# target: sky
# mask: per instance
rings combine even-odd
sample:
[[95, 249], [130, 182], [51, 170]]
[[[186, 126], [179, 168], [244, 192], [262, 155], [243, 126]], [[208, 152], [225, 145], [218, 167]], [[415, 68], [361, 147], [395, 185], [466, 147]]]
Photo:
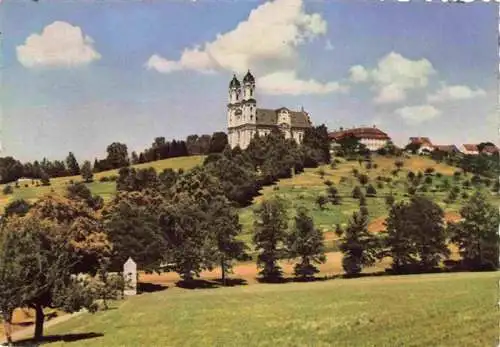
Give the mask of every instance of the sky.
[[419, 0], [408, 3], [342, 0], [322, 1], [287, 0], [261, 1], [242, 0], [154, 1], [119, 1], [3, 0], [0, 4], [1, 49], [0, 54], [1, 156], [11, 155], [23, 161], [46, 158], [63, 159], [71, 150], [80, 161], [104, 156], [107, 145], [116, 141], [126, 143], [130, 150], [142, 151], [161, 135], [168, 140], [183, 139], [190, 134], [210, 134], [216, 131], [226, 131], [227, 119], [228, 84], [234, 72], [241, 78], [249, 68], [255, 76], [257, 107], [306, 109], [315, 125], [326, 124], [331, 131], [341, 127], [376, 126], [389, 134], [397, 145], [406, 145], [409, 136], [428, 136], [436, 144], [457, 144], [496, 141], [498, 135], [497, 102], [498, 40], [497, 5], [483, 3], [463, 4], [425, 3]]

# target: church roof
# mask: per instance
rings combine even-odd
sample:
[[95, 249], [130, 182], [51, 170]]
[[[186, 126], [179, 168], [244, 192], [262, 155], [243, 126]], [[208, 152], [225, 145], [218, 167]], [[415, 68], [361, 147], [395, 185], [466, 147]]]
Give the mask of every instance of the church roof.
[[[277, 125], [278, 119], [278, 111], [284, 108], [277, 109], [279, 110], [257, 108], [256, 113], [256, 121], [257, 125], [264, 125], [273, 126]], [[291, 123], [291, 127], [309, 128], [311, 125], [309, 118], [306, 112], [289, 111]]]
[[243, 83], [249, 82], [250, 83], [254, 83], [255, 81], [254, 77], [250, 72], [250, 70], [248, 70], [248, 71], [244, 77], [243, 79]]
[[239, 88], [241, 85], [239, 81], [236, 77], [236, 75], [233, 75], [233, 77], [230, 83], [229, 87], [232, 88]]

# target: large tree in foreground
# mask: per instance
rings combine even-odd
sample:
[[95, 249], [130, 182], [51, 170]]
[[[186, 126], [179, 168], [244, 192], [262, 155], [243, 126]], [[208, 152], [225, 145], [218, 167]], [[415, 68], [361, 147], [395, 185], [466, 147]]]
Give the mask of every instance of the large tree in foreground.
[[320, 264], [325, 262], [326, 258], [324, 250], [324, 239], [323, 234], [319, 229], [315, 228], [313, 220], [308, 214], [307, 210], [301, 207], [297, 212], [295, 219], [295, 223], [287, 239], [287, 243], [288, 257], [291, 259], [299, 258], [299, 262], [294, 266], [294, 275], [302, 279], [310, 279], [319, 271], [314, 264]]
[[254, 235], [253, 239], [256, 251], [258, 251], [257, 264], [258, 268], [262, 269], [259, 273], [264, 280], [271, 281], [279, 280], [282, 276], [282, 271], [278, 261], [286, 256], [286, 251], [284, 247], [287, 237], [288, 219], [283, 201], [276, 198], [268, 201], [263, 201], [261, 205], [255, 212]]
[[498, 208], [487, 202], [486, 197], [477, 191], [467, 202], [460, 211], [462, 219], [460, 222], [449, 226], [452, 241], [457, 245], [464, 264], [468, 268], [474, 270], [494, 270], [499, 268], [499, 244], [498, 227], [500, 221]]
[[242, 227], [239, 221], [239, 217], [237, 212], [230, 204], [224, 195], [220, 195], [211, 202], [207, 215], [210, 231], [210, 237], [209, 242], [212, 250], [210, 253], [213, 257], [214, 262], [218, 263], [221, 267], [222, 279], [223, 284], [226, 285], [226, 280], [227, 274], [231, 272], [232, 268], [232, 262], [235, 260], [248, 260], [249, 256], [246, 253], [246, 244], [236, 238], [242, 233]]
[[[56, 308], [69, 312], [74, 312], [84, 307], [92, 311], [96, 308], [93, 295], [86, 282], [75, 278], [72, 271], [75, 267], [75, 255], [62, 226], [55, 222], [41, 219], [36, 216], [29, 216], [21, 217], [13, 216], [2, 227], [0, 237], [0, 308], [7, 326], [11, 323], [13, 309], [20, 307], [29, 307], [34, 309], [36, 313], [34, 340], [39, 340], [43, 337], [44, 313], [44, 307]], [[12, 339], [7, 335], [8, 340]]]
[[392, 269], [397, 272], [428, 271], [438, 266], [440, 262], [448, 257], [450, 252], [447, 246], [447, 235], [443, 220], [444, 212], [438, 205], [427, 198], [419, 196], [411, 197], [410, 202], [401, 202], [393, 205], [386, 223], [387, 228], [385, 233], [386, 237], [387, 255], [392, 258]]
[[363, 268], [363, 267], [370, 266], [375, 263], [378, 250], [378, 243], [377, 238], [368, 231], [368, 218], [366, 214], [359, 212], [354, 212], [345, 231], [341, 229], [338, 229], [337, 233], [340, 238], [340, 249], [343, 254], [342, 263], [343, 268], [346, 274], [351, 276], [360, 274]]

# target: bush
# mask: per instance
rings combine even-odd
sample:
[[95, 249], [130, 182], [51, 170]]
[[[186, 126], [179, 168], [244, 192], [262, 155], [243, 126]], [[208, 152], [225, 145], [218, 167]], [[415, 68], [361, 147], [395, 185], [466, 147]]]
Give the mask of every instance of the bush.
[[427, 168], [425, 170], [425, 175], [429, 175], [428, 176], [432, 175], [435, 171], [435, 169], [431, 167]]
[[441, 178], [442, 178], [442, 173], [438, 172], [436, 173], [436, 177]]
[[378, 168], [378, 164], [376, 163], [374, 163], [373, 166], [374, 169], [377, 169]]
[[352, 173], [354, 177], [358, 177], [359, 173], [359, 171], [355, 168], [353, 168], [352, 171]]
[[383, 189], [384, 185], [383, 182], [377, 182], [377, 188], [382, 189]]
[[332, 161], [330, 164], [330, 169], [332, 169], [332, 170], [337, 168], [337, 163], [336, 161]]
[[353, 189], [352, 193], [352, 197], [355, 199], [360, 199], [361, 195], [362, 197], [362, 192], [360, 187], [358, 186], [357, 186]]
[[[118, 177], [117, 175], [113, 175], [109, 177], [109, 180], [113, 182], [117, 181]], [[179, 174], [182, 174], [184, 171], [181, 169], [178, 170]]]
[[8, 185], [5, 185], [3, 189], [3, 194], [8, 195], [13, 193], [13, 189], [12, 186]]
[[433, 181], [431, 176], [427, 176], [424, 181], [425, 183], [430, 185], [430, 183], [431, 185]]
[[469, 194], [467, 192], [463, 192], [461, 195], [462, 199], [466, 200], [467, 199], [469, 198]]
[[317, 170], [317, 174], [323, 179], [325, 175], [325, 172], [323, 168], [321, 168]]
[[104, 176], [100, 178], [99, 181], [102, 182], [106, 182], [110, 181], [110, 178], [106, 176]]
[[359, 205], [362, 207], [367, 205], [366, 198], [364, 195], [361, 195], [359, 199]]
[[24, 185], [26, 188], [30, 186], [27, 184]]
[[369, 197], [375, 197], [377, 194], [377, 192], [375, 188], [374, 188], [371, 184], [367, 186], [366, 191], [366, 196]]
[[328, 201], [326, 197], [322, 195], [321, 195], [317, 197], [316, 202], [319, 208], [322, 210], [324, 209], [324, 205], [326, 205]]
[[369, 178], [366, 174], [362, 174], [358, 176], [358, 179], [360, 183], [364, 186], [365, 185], [369, 182]]
[[333, 182], [331, 180], [327, 180], [323, 182], [325, 183], [324, 184], [329, 187], [333, 185]]

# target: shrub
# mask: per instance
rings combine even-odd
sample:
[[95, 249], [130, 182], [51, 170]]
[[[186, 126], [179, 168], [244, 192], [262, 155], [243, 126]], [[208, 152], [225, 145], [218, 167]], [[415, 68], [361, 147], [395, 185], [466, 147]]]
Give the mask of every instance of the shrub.
[[428, 168], [426, 168], [424, 172], [426, 173], [424, 174], [429, 176], [433, 174], [435, 170], [434, 168], [430, 167]]
[[[109, 177], [109, 180], [113, 182], [117, 181], [118, 177], [117, 175], [113, 175]], [[184, 171], [181, 169], [178, 170], [179, 174], [182, 174]]]
[[362, 195], [361, 187], [357, 186], [353, 189], [352, 193], [352, 197], [355, 199], [359, 199]]
[[401, 160], [396, 160], [394, 164], [398, 170], [402, 168], [404, 165], [403, 161]]
[[368, 208], [365, 206], [361, 206], [360, 209], [360, 213], [363, 215], [368, 216], [369, 214]]
[[3, 194], [8, 195], [13, 193], [13, 189], [12, 186], [8, 185], [5, 185], [3, 189]]
[[27, 184], [24, 185], [26, 188], [30, 186]]
[[355, 168], [353, 168], [352, 171], [352, 173], [354, 177], [358, 177], [359, 173], [359, 171]]
[[331, 180], [327, 180], [323, 182], [325, 183], [324, 184], [329, 187], [333, 185], [333, 182]]
[[102, 182], [106, 182], [110, 181], [110, 178], [106, 176], [104, 176], [100, 178], [99, 181]]
[[325, 196], [321, 195], [317, 197], [316, 202], [319, 208], [322, 210], [324, 209], [324, 205], [328, 204], [327, 203], [327, 198]]
[[377, 182], [377, 188], [382, 189], [383, 189], [384, 185], [383, 182]]
[[453, 175], [454, 179], [456, 180], [460, 180], [461, 176], [461, 172], [457, 171], [455, 171]]
[[436, 173], [436, 177], [441, 178], [442, 178], [442, 173], [438, 172]]
[[362, 174], [358, 176], [358, 179], [360, 183], [364, 186], [365, 185], [369, 182], [369, 178], [366, 174]]
[[321, 168], [317, 170], [317, 174], [323, 179], [325, 175], [325, 172], [323, 168]]
[[373, 166], [374, 169], [377, 169], [378, 168], [378, 164], [376, 163], [374, 163]]
[[359, 199], [359, 205], [361, 206], [365, 206], [367, 205], [366, 198], [364, 195], [361, 195]]
[[369, 197], [375, 197], [377, 194], [377, 192], [375, 188], [374, 188], [371, 184], [367, 186], [366, 191], [366, 196]]
[[385, 202], [388, 207], [391, 207], [395, 202], [395, 198], [393, 194], [392, 193], [388, 195], [385, 198]]
[[430, 183], [431, 185], [433, 181], [431, 176], [427, 176], [424, 181], [425, 183], [430, 185]]
[[464, 199], [464, 200], [469, 198], [469, 194], [467, 192], [463, 192], [461, 195], [462, 199]]

